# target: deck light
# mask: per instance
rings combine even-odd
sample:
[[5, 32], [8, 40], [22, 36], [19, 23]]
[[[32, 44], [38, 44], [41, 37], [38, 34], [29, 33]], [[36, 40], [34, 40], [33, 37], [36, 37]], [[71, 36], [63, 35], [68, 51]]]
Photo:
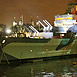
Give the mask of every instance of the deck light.
[[9, 34], [11, 33], [11, 30], [10, 29], [6, 29], [6, 33]]
[[3, 40], [2, 43], [5, 43], [5, 40]]

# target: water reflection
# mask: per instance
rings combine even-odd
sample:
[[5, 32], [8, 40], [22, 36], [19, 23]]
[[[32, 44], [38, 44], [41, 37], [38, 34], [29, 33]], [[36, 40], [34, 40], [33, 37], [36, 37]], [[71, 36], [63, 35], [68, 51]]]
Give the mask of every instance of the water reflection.
[[29, 63], [22, 64], [10, 65], [0, 65], [0, 77], [77, 77], [77, 65], [73, 65], [73, 63], [72, 65], [73, 61], [77, 60], [77, 58], [69, 58], [67, 59], [58, 59], [54, 60], [56, 59], [52, 60], [39, 62]]

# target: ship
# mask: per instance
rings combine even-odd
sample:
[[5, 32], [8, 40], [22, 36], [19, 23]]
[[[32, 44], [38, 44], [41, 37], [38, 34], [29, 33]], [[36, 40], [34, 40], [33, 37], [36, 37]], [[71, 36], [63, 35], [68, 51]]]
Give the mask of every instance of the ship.
[[[37, 29], [33, 26], [34, 24], [33, 20], [31, 18], [31, 24], [24, 24], [23, 21], [23, 16], [20, 17], [19, 26], [17, 23], [15, 19], [17, 18], [14, 17], [13, 25], [11, 29], [12, 29], [12, 33], [11, 30], [6, 30], [7, 33], [10, 33], [11, 31], [11, 34], [1, 36], [0, 41], [0, 64], [3, 61], [7, 61], [9, 65], [9, 61], [24, 60], [39, 59], [51, 57], [68, 56], [73, 55], [77, 55], [77, 29], [73, 26], [76, 26], [77, 25], [76, 22], [77, 24], [76, 18], [74, 19], [74, 15], [76, 17], [77, 7], [77, 4], [72, 4], [74, 5], [75, 13], [73, 14], [72, 12], [71, 14], [69, 13], [58, 15], [55, 16], [54, 27], [49, 23], [48, 22], [47, 20], [43, 20], [44, 24], [39, 20], [37, 20], [38, 29]], [[74, 33], [72, 30], [72, 28], [75, 28], [76, 30]], [[44, 25], [45, 24], [47, 25]]]

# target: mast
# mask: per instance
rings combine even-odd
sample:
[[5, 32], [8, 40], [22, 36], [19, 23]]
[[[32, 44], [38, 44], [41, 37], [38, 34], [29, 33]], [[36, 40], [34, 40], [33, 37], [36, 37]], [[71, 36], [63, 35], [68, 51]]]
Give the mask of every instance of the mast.
[[16, 18], [17, 17], [14, 17], [13, 24], [13, 26], [16, 26], [17, 25]]
[[22, 26], [23, 26], [23, 14], [20, 18], [19, 25]]
[[34, 26], [34, 22], [32, 18], [32, 15], [31, 18], [30, 23], [33, 27]]

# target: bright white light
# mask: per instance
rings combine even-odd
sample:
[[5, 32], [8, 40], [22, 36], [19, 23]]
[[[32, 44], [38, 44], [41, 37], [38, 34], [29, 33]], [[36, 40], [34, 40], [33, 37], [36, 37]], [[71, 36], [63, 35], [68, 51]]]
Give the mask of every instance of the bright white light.
[[13, 21], [13, 26], [16, 26], [17, 24], [17, 22], [15, 21]]
[[64, 36], [64, 34], [61, 35]]
[[6, 33], [9, 34], [11, 33], [11, 30], [10, 29], [6, 29]]
[[2, 43], [5, 43], [5, 40], [3, 40]]

